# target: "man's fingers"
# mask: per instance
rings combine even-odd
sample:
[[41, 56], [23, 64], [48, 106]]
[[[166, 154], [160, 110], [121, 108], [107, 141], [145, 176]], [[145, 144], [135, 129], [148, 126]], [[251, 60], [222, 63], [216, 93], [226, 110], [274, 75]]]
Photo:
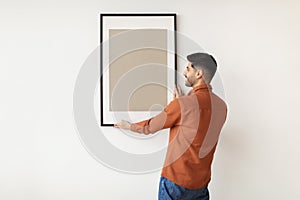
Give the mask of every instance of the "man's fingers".
[[176, 85], [174, 85], [173, 98], [175, 99], [177, 96], [177, 92]]
[[180, 86], [177, 86], [178, 94], [178, 96], [184, 96], [185, 95], [183, 91]]
[[121, 120], [121, 121], [115, 124], [114, 125], [115, 128], [126, 129], [130, 129], [131, 123], [125, 120]]
[[183, 92], [180, 86], [179, 89], [179, 93], [181, 97], [183, 94]]
[[183, 96], [184, 94], [180, 86], [175, 84], [174, 89], [174, 98], [177, 98]]
[[174, 89], [175, 97], [178, 98], [180, 93], [179, 92], [178, 84], [177, 86], [176, 83]]

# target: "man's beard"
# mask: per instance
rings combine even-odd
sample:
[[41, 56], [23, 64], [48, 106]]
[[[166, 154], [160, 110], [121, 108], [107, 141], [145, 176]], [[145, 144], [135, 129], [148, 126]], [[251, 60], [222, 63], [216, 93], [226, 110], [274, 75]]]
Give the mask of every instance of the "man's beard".
[[194, 84], [192, 80], [190, 80], [187, 78], [186, 77], [185, 84], [187, 87], [193, 87]]

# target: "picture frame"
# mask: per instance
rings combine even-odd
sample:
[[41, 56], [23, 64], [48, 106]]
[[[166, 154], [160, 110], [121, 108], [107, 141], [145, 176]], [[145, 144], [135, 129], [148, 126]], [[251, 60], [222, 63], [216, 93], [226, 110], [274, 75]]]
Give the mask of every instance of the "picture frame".
[[176, 13], [127, 14], [105, 13], [100, 15], [100, 110], [100, 126], [111, 126], [122, 119], [134, 122], [147, 119], [159, 113], [173, 98], [172, 90], [177, 81], [176, 75], [177, 71], [176, 44]]

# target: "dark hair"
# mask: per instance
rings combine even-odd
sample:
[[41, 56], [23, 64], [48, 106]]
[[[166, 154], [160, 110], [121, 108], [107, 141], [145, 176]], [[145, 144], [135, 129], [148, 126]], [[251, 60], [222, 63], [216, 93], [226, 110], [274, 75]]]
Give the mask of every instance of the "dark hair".
[[217, 69], [217, 63], [213, 56], [206, 53], [195, 53], [187, 56], [187, 60], [192, 63], [192, 67], [203, 71], [203, 76], [204, 80], [206, 83], [210, 83], [215, 74], [215, 73]]

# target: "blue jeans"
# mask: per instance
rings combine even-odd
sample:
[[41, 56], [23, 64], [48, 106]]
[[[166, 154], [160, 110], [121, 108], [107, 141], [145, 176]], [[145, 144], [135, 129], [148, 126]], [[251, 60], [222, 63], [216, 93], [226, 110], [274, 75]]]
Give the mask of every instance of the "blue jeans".
[[199, 189], [194, 190], [188, 189], [178, 185], [171, 181], [163, 177], [161, 177], [159, 187], [159, 192], [158, 199], [161, 200], [209, 200], [209, 192], [207, 187], [206, 187]]

